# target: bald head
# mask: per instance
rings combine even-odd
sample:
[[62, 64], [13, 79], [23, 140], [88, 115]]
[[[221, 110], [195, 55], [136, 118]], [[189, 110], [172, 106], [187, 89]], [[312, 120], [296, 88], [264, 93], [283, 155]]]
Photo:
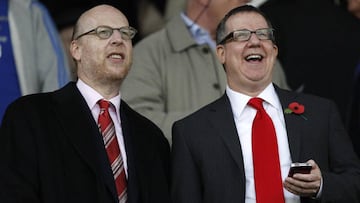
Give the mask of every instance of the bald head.
[[104, 5], [99, 5], [92, 8], [83, 13], [79, 18], [76, 23], [74, 28], [73, 35], [72, 39], [74, 39], [82, 33], [83, 33], [100, 25], [102, 24], [99, 22], [107, 22], [110, 20], [108, 19], [113, 19], [117, 21], [121, 21], [124, 25], [124, 26], [128, 26], [129, 25], [128, 21], [126, 17], [121, 11], [114, 7], [109, 5], [103, 4]]

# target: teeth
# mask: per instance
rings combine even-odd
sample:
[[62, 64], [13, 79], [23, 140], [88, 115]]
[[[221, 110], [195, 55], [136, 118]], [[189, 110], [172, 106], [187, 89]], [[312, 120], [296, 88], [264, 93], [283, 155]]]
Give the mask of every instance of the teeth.
[[257, 55], [253, 54], [255, 55], [248, 55], [250, 56], [246, 57], [246, 60], [261, 60], [262, 58], [262, 56], [261, 55]]
[[122, 59], [122, 56], [118, 54], [114, 54], [109, 57], [117, 59]]

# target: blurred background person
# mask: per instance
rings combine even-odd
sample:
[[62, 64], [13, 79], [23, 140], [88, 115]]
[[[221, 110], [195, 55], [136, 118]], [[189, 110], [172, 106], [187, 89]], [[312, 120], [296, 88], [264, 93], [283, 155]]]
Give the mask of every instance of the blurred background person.
[[0, 58], [0, 122], [6, 108], [10, 102], [23, 95], [41, 92], [51, 91], [61, 87], [69, 81], [68, 68], [68, 62], [57, 31], [52, 20], [44, 6], [36, 0], [0, 0]]
[[360, 0], [354, 0], [268, 0], [259, 7], [271, 20], [277, 32], [277, 41], [279, 48], [279, 59], [282, 64], [289, 84], [291, 88], [301, 92], [309, 93], [332, 99], [337, 105], [340, 111], [342, 120], [346, 125], [354, 146], [356, 152], [360, 156], [360, 139], [359, 102], [357, 99], [358, 90], [356, 90], [356, 68], [360, 60], [360, 19]]
[[328, 0], [268, 0], [259, 7], [270, 19], [277, 33], [277, 43], [279, 47], [279, 59], [284, 69], [288, 83], [291, 89], [332, 99], [338, 105], [343, 122], [345, 122], [347, 113], [350, 107], [354, 72], [356, 66], [359, 60], [360, 52], [360, 21], [342, 5], [340, 1]]
[[186, 0], [167, 0], [166, 6], [165, 9], [165, 19], [168, 20], [173, 16], [176, 15], [184, 10], [185, 10]]
[[[354, 82], [352, 99], [351, 101], [351, 105], [348, 113], [349, 113], [346, 123], [349, 131], [350, 136], [352, 140], [356, 152], [360, 157], [360, 50], [358, 51], [359, 55], [358, 63], [354, 72]], [[355, 16], [358, 20], [358, 21], [360, 25], [360, 0], [345, 0], [341, 3], [347, 8], [349, 12]]]
[[360, 19], [360, 0], [343, 0], [345, 3], [349, 12], [353, 14], [356, 18]]
[[[186, 9], [181, 12], [174, 15], [167, 23], [163, 29], [145, 38], [134, 46], [134, 56], [137, 60], [134, 61], [132, 69], [122, 86], [123, 98], [135, 109], [156, 123], [164, 132], [169, 141], [171, 141], [171, 127], [174, 121], [179, 119], [193, 112], [207, 103], [216, 99], [224, 93], [226, 82], [225, 74], [222, 66], [216, 57], [215, 52], [215, 37], [216, 27], [226, 12], [235, 7], [248, 3], [248, 0], [186, 0]], [[278, 61], [274, 71], [274, 82], [280, 86], [286, 89], [288, 88], [284, 74]]]
[[[173, 15], [178, 13], [184, 10], [185, 9], [186, 1], [187, 0], [167, 0], [166, 6], [165, 9], [165, 19], [168, 19], [172, 17]], [[268, 0], [251, 0], [246, 4], [252, 5], [257, 7], [261, 5], [263, 3], [267, 1]]]

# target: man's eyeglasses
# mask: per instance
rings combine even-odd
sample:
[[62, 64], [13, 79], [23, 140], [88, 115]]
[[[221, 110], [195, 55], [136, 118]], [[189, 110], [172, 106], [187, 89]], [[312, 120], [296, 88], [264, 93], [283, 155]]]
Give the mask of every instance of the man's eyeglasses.
[[252, 33], [253, 33], [261, 40], [270, 40], [274, 41], [274, 37], [273, 33], [274, 29], [270, 28], [263, 28], [252, 31], [245, 29], [240, 30], [236, 30], [230, 33], [222, 40], [221, 40], [219, 44], [224, 44], [230, 41], [248, 41], [250, 38]]
[[92, 34], [97, 36], [101, 39], [106, 39], [110, 38], [114, 31], [114, 30], [118, 30], [120, 33], [123, 40], [130, 40], [134, 37], [137, 32], [138, 31], [134, 28], [130, 26], [126, 26], [118, 28], [113, 28], [108, 26], [102, 25], [103, 26], [98, 26], [98, 27], [82, 34], [81, 34], [77, 37], [74, 39], [76, 40], [83, 36]]

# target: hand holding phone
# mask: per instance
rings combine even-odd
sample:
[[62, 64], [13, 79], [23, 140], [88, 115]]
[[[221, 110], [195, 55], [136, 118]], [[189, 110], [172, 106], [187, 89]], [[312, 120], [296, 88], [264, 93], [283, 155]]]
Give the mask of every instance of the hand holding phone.
[[311, 164], [307, 163], [292, 163], [290, 167], [289, 174], [288, 172], [288, 177], [291, 177], [296, 173], [309, 174], [311, 170], [312, 166]]

